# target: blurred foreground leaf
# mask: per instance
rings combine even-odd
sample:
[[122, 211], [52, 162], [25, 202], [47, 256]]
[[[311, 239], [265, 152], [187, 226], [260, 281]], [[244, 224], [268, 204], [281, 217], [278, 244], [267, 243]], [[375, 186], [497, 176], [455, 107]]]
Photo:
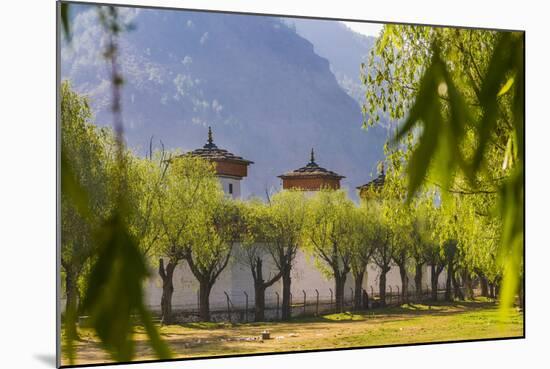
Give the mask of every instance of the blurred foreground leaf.
[[61, 3], [60, 6], [60, 14], [63, 30], [64, 33], [66, 38], [70, 41], [71, 37], [71, 32], [70, 27], [69, 16], [70, 4], [66, 3]]
[[142, 290], [142, 283], [148, 275], [147, 267], [136, 244], [127, 230], [120, 214], [117, 212], [97, 230], [98, 250], [97, 261], [92, 268], [82, 309], [90, 314], [91, 324], [96, 331], [104, 347], [116, 361], [130, 361], [134, 354], [134, 342], [132, 338], [134, 324], [132, 316], [136, 314], [144, 325], [155, 353], [160, 358], [170, 358], [169, 348], [161, 341], [157, 331], [152, 322], [151, 316], [144, 306]]

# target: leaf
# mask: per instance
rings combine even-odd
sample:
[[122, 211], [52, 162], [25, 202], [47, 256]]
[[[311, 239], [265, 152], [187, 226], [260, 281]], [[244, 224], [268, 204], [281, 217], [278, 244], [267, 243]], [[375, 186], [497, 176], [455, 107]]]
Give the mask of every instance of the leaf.
[[149, 338], [150, 344], [159, 359], [169, 359], [172, 355], [170, 350], [166, 344], [161, 338], [153, 322], [150, 312], [145, 308], [144, 304], [141, 304], [139, 308], [138, 312], [140, 316], [146, 332]]
[[501, 89], [498, 93], [497, 96], [501, 96], [508, 92], [512, 86], [514, 82], [514, 78], [512, 77], [508, 79], [508, 80]]
[[506, 32], [501, 34], [488, 65], [487, 72], [484, 77], [479, 97], [480, 103], [483, 108], [483, 114], [477, 130], [479, 138], [479, 143], [473, 158], [472, 167], [473, 172], [476, 172], [481, 166], [489, 139], [495, 128], [499, 115], [497, 98], [506, 75], [512, 68], [512, 57], [513, 53], [509, 52], [517, 46], [513, 40], [511, 32]]
[[438, 52], [434, 52], [430, 66], [427, 68], [420, 82], [419, 89], [414, 104], [411, 108], [408, 118], [400, 129], [394, 140], [394, 143], [399, 141], [419, 123], [421, 123], [423, 128], [418, 144], [410, 159], [407, 171], [409, 176], [408, 199], [410, 200], [423, 182], [431, 161], [438, 148], [438, 140], [443, 119], [441, 113], [441, 104], [439, 100], [438, 91], [439, 84], [441, 80], [441, 62], [438, 55]]
[[513, 165], [513, 151], [512, 147], [513, 145], [513, 141], [512, 137], [509, 137], [507, 143], [505, 152], [504, 157], [502, 168], [504, 170], [508, 169], [509, 167]]
[[92, 269], [82, 309], [90, 314], [91, 324], [96, 331], [104, 347], [113, 357], [117, 361], [130, 361], [134, 353], [133, 328], [134, 324], [132, 315], [137, 313], [143, 323], [150, 338], [154, 350], [159, 358], [165, 358], [170, 356], [169, 352], [160, 339], [144, 306], [142, 291], [142, 284], [148, 273], [145, 263], [137, 245], [129, 233], [122, 219], [119, 209], [97, 232], [98, 249], [97, 260]]
[[63, 30], [64, 33], [66, 38], [70, 41], [71, 39], [71, 32], [70, 27], [69, 16], [70, 4], [64, 2], [60, 4], [60, 14]]

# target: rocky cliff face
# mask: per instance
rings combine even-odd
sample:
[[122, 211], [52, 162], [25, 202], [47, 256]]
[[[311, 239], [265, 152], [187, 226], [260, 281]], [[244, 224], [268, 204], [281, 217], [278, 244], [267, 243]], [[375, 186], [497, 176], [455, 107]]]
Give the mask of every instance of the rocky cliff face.
[[[179, 148], [184, 151], [202, 146], [206, 140], [207, 127], [212, 126], [216, 145], [255, 162], [243, 184], [243, 196], [264, 195], [266, 190], [281, 188], [278, 174], [303, 166], [308, 160], [309, 151], [314, 147], [319, 164], [347, 177], [342, 183], [354, 195], [354, 188], [370, 178], [382, 153], [385, 133], [379, 129], [361, 130], [362, 116], [358, 102], [350, 91], [346, 92], [335, 76], [335, 64], [344, 65], [350, 52], [342, 50], [344, 57], [338, 60], [336, 51], [326, 52], [328, 45], [321, 46], [325, 53], [315, 49], [313, 44], [280, 19], [270, 17], [167, 10], [126, 9], [122, 13], [124, 19], [135, 25], [135, 29], [122, 35], [120, 61], [125, 81], [123, 92], [123, 111], [128, 143], [139, 153], [144, 153], [152, 136], [157, 143], [160, 139], [167, 148]], [[101, 56], [104, 39], [94, 8], [79, 6], [74, 17], [74, 35], [71, 45], [62, 45], [62, 78], [71, 80], [77, 91], [90, 95], [98, 124], [109, 125], [109, 86], [106, 66]], [[331, 63], [321, 55], [334, 59]], [[359, 81], [358, 74], [352, 77]]]

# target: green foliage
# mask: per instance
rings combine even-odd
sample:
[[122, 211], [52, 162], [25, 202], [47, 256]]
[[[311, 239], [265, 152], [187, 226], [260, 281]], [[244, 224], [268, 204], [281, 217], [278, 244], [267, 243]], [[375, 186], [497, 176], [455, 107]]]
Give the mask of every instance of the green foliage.
[[[84, 299], [80, 312], [89, 312], [92, 325], [102, 341], [103, 346], [117, 361], [130, 361], [134, 354], [132, 319], [132, 314], [137, 314], [144, 326], [155, 354], [160, 358], [167, 358], [171, 356], [169, 349], [161, 339], [143, 302], [142, 284], [147, 275], [147, 268], [144, 255], [156, 240], [158, 232], [151, 230], [159, 228], [150, 227], [153, 198], [143, 197], [142, 184], [149, 183], [149, 176], [156, 171], [145, 172], [145, 176], [133, 176], [142, 170], [132, 171], [132, 155], [125, 150], [123, 139], [123, 126], [120, 105], [120, 89], [123, 79], [117, 68], [117, 52], [116, 36], [123, 30], [130, 29], [119, 22], [117, 10], [112, 6], [105, 7], [99, 6], [97, 12], [102, 25], [110, 36], [104, 55], [111, 67], [111, 82], [113, 89], [111, 108], [113, 114], [116, 137], [105, 131], [99, 140], [94, 127], [88, 121], [91, 115], [86, 100], [71, 92], [68, 85], [62, 86], [62, 110], [70, 113], [61, 116], [62, 136], [62, 157], [61, 161], [62, 205], [64, 197], [67, 209], [74, 208], [79, 215], [71, 217], [80, 220], [81, 229], [63, 224], [65, 219], [70, 219], [68, 212], [62, 215], [62, 238], [87, 235], [85, 242], [94, 258], [85, 286]], [[68, 307], [67, 318], [65, 322], [69, 362], [73, 363], [75, 351], [72, 343], [76, 336], [75, 322], [77, 310], [72, 302]], [[106, 197], [102, 191], [86, 186], [96, 180], [102, 188], [113, 192], [108, 202], [108, 211], [98, 211], [95, 196]], [[69, 5], [63, 2], [60, 6], [60, 15], [65, 36], [70, 43]], [[76, 171], [84, 173], [93, 181], [89, 181]], [[160, 180], [152, 179], [158, 188]], [[67, 265], [72, 267], [76, 264], [71, 260]], [[155, 196], [159, 191], [148, 191]], [[96, 147], [90, 147], [90, 142], [95, 143]], [[139, 178], [143, 181], [130, 182]]]
[[352, 254], [351, 248], [354, 228], [352, 220], [354, 208], [354, 204], [348, 197], [345, 191], [341, 190], [322, 189], [315, 194], [308, 202], [307, 207], [307, 213], [305, 226], [303, 232], [303, 239], [302, 244], [305, 249], [313, 253], [318, 259], [322, 261], [319, 265], [320, 269], [327, 275], [331, 276], [335, 273], [345, 272], [349, 271]]
[[276, 245], [276, 249], [285, 250], [284, 254], [288, 256], [290, 262], [293, 258], [302, 236], [302, 232], [305, 225], [307, 215], [305, 206], [306, 202], [306, 198], [303, 191], [295, 190], [285, 190], [277, 193], [272, 197], [268, 208], [269, 226], [266, 230], [266, 234], [267, 240]]
[[[418, 144], [413, 153], [408, 164], [409, 183], [408, 190], [410, 199], [416, 192], [422, 183], [431, 163], [433, 164], [432, 172], [433, 178], [447, 188], [457, 165], [466, 171], [465, 159], [462, 154], [459, 144], [465, 135], [465, 127], [470, 118], [464, 102], [449, 74], [445, 64], [441, 59], [438, 47], [434, 46], [432, 61], [419, 85], [419, 90], [414, 104], [409, 112], [407, 119], [397, 135], [396, 140], [400, 139], [414, 128], [417, 122], [422, 122], [422, 131]], [[445, 113], [443, 109], [442, 98], [448, 99], [448, 105]]]
[[[425, 186], [436, 186], [443, 199], [442, 214], [454, 211], [454, 215], [443, 222], [441, 235], [457, 239], [459, 250], [465, 258], [464, 263], [473, 263], [470, 267], [483, 267], [490, 274], [498, 274], [504, 269], [504, 282], [501, 295], [503, 310], [513, 302], [521, 272], [523, 243], [524, 111], [524, 84], [523, 33], [389, 25], [385, 27], [384, 32], [363, 70], [364, 80], [367, 86], [366, 101], [370, 117], [367, 124], [376, 124], [378, 114], [387, 114], [398, 122], [404, 120], [392, 142], [407, 142], [411, 155], [407, 165], [409, 202], [414, 201], [414, 196]], [[494, 256], [494, 243], [499, 244], [500, 261], [482, 259], [480, 249]], [[464, 236], [467, 232], [482, 237], [475, 240]]]
[[188, 263], [192, 271], [199, 280], [205, 279], [212, 285], [227, 265], [235, 242], [239, 241], [242, 230], [240, 207], [236, 202], [224, 196], [222, 191], [220, 191], [221, 196], [214, 198], [215, 201], [210, 203], [211, 206], [207, 208], [202, 208], [196, 220], [198, 222], [196, 227], [193, 232], [191, 241], [185, 249], [184, 256]]
[[141, 158], [134, 155], [130, 152], [126, 152], [125, 159], [127, 163], [127, 176], [128, 180], [126, 186], [127, 200], [129, 203], [129, 208], [133, 209], [131, 216], [127, 216], [125, 220], [128, 226], [128, 230], [136, 241], [141, 252], [145, 256], [149, 256], [159, 248], [159, 243], [161, 239], [162, 227], [158, 219], [158, 210], [156, 206], [162, 194], [162, 189], [165, 183], [165, 179], [168, 166], [167, 155], [164, 151], [151, 153], [151, 158]]
[[364, 271], [372, 256], [376, 248], [379, 236], [376, 222], [377, 218], [375, 215], [370, 213], [371, 208], [366, 206], [354, 206], [348, 219], [350, 230], [349, 247], [351, 251], [351, 269], [354, 274]]
[[[264, 287], [268, 287], [280, 279], [284, 270], [290, 270], [298, 248], [302, 231], [306, 220], [306, 213], [305, 208], [306, 200], [301, 191], [283, 191], [278, 193], [267, 203], [254, 199], [250, 200], [243, 204], [242, 213], [244, 225], [241, 236], [242, 248], [235, 256], [238, 261], [250, 268], [254, 279], [256, 283], [262, 283]], [[260, 269], [266, 257], [273, 261], [278, 270], [275, 274], [267, 276], [267, 280], [263, 281], [264, 275]]]
[[66, 3], [60, 3], [59, 6], [59, 14], [61, 21], [65, 37], [70, 41], [71, 32], [69, 18], [70, 4]]
[[192, 245], [199, 244], [201, 239], [207, 231], [207, 225], [206, 218], [211, 217], [217, 202], [222, 201], [223, 193], [214, 172], [213, 164], [197, 157], [169, 154], [170, 157], [163, 184], [159, 189], [159, 194], [154, 204], [154, 210], [157, 221], [161, 228], [160, 239], [154, 250], [154, 255], [171, 258], [175, 261], [183, 259], [184, 253]]
[[116, 213], [97, 230], [97, 261], [93, 266], [89, 280], [87, 293], [82, 307], [83, 311], [89, 312], [92, 325], [100, 338], [103, 346], [118, 361], [130, 361], [134, 355], [133, 328], [132, 314], [137, 314], [147, 331], [152, 347], [159, 358], [170, 358], [170, 353], [167, 346], [162, 342], [158, 333], [153, 325], [151, 316], [145, 308], [142, 293], [142, 283], [148, 275], [147, 267], [135, 241], [129, 233], [125, 224], [118, 212], [125, 212], [125, 204], [120, 204]]
[[139, 244], [143, 239], [130, 232], [130, 222], [148, 228], [144, 222], [137, 221], [141, 198], [139, 192], [125, 191], [123, 196], [117, 192], [123, 174], [120, 168], [130, 168], [138, 161], [132, 161], [130, 153], [123, 152], [124, 165], [120, 167], [119, 157], [114, 154], [116, 142], [109, 130], [96, 128], [92, 123], [87, 100], [73, 91], [68, 83], [64, 82], [61, 87], [61, 129], [62, 133], [61, 190], [62, 214], [61, 225], [62, 263], [65, 273], [77, 278], [85, 266], [92, 266], [82, 286], [83, 301], [78, 310], [75, 302], [69, 303], [65, 321], [68, 354], [70, 361], [75, 357], [72, 342], [76, 337], [75, 323], [78, 312], [90, 314], [91, 323], [101, 339], [104, 346], [117, 361], [130, 361], [133, 355], [132, 326], [132, 315], [136, 314], [146, 328], [152, 346], [159, 358], [169, 357], [169, 351], [160, 339], [149, 314], [143, 304], [142, 283], [147, 274], [147, 269]]
[[304, 227], [307, 219], [306, 202], [306, 198], [303, 191], [295, 190], [285, 190], [279, 192], [272, 196], [268, 204], [265, 208], [261, 209], [259, 214], [264, 225], [261, 229], [261, 234], [267, 247], [267, 251], [271, 256], [279, 272], [289, 272], [291, 268], [301, 241]]
[[78, 301], [84, 291], [78, 287], [84, 269], [94, 254], [95, 250], [94, 229], [112, 210], [112, 192], [109, 187], [110, 172], [108, 151], [105, 144], [106, 132], [98, 129], [91, 122], [91, 113], [87, 99], [74, 92], [69, 83], [65, 81], [61, 85], [61, 199], [61, 265], [65, 278], [66, 303], [65, 326], [66, 347], [71, 359], [74, 355], [72, 341], [77, 338], [76, 324]]

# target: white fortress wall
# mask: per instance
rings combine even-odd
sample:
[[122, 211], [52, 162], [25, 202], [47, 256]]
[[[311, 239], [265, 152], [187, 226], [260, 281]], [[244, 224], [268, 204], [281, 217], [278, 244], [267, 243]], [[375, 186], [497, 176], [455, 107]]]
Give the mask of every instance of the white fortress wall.
[[[220, 275], [213, 287], [210, 297], [210, 307], [213, 311], [227, 308], [227, 299], [224, 291], [228, 294], [234, 306], [242, 307], [245, 303], [245, 291], [248, 295], [249, 307], [253, 307], [254, 301], [254, 294], [253, 279], [249, 267], [232, 257], [227, 267]], [[322, 273], [316, 265], [312, 257], [299, 250], [293, 264], [291, 291], [294, 303], [299, 303], [303, 301], [303, 291], [306, 291], [307, 301], [315, 301], [317, 288], [321, 301], [329, 301], [331, 288], [334, 294], [334, 281]], [[172, 302], [174, 310], [197, 310], [197, 293], [199, 285], [186, 262], [182, 260], [177, 267], [173, 275], [174, 289]], [[151, 276], [146, 283], [145, 290], [146, 303], [155, 310], [160, 310], [160, 303], [162, 292], [162, 282], [157, 269], [153, 269]], [[373, 264], [369, 264], [363, 283], [363, 288], [371, 295], [371, 287], [377, 295], [379, 287], [379, 268]], [[266, 290], [266, 305], [276, 304], [276, 292], [282, 297], [282, 281], [280, 280]], [[401, 281], [398, 268], [394, 265], [387, 275], [387, 286], [391, 286], [395, 293], [397, 285], [401, 290]], [[266, 282], [276, 271], [270, 256], [266, 254], [264, 258], [263, 273]], [[347, 276], [344, 290], [346, 302], [351, 299], [351, 288], [355, 288], [352, 273]], [[423, 291], [430, 282], [430, 270], [428, 266], [424, 266], [423, 279]], [[409, 272], [409, 289], [414, 290], [414, 272], [411, 268]], [[445, 283], [445, 271], [439, 276], [439, 284]], [[238, 254], [239, 243], [233, 251], [233, 255]]]

